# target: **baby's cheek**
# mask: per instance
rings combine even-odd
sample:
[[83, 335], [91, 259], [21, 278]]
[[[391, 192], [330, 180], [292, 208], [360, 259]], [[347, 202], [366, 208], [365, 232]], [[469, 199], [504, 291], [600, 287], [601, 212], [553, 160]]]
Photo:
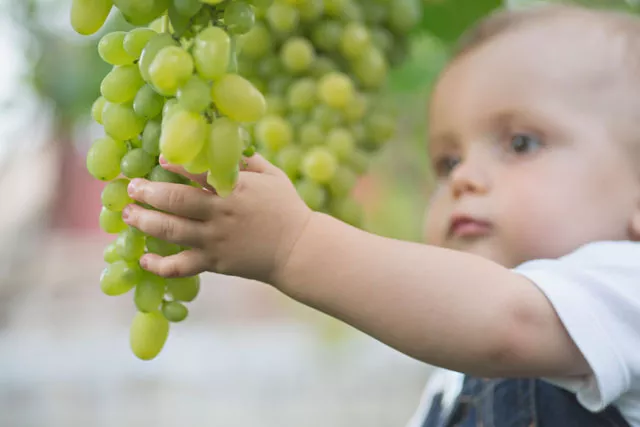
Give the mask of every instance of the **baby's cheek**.
[[423, 224], [423, 238], [424, 242], [431, 245], [440, 246], [444, 246], [450, 213], [446, 202], [441, 195], [435, 194], [429, 202], [425, 212]]

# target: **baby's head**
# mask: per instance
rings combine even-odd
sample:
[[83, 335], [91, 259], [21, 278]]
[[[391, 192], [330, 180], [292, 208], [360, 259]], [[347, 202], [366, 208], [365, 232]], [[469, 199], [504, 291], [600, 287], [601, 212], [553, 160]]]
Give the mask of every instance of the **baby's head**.
[[429, 144], [434, 167], [438, 174], [438, 182], [427, 211], [425, 234], [427, 243], [478, 254], [511, 268], [530, 259], [560, 257], [587, 243], [600, 240], [640, 240], [640, 21], [622, 14], [571, 7], [546, 7], [516, 12], [502, 12], [485, 20], [467, 37], [458, 53], [439, 78], [429, 105]]

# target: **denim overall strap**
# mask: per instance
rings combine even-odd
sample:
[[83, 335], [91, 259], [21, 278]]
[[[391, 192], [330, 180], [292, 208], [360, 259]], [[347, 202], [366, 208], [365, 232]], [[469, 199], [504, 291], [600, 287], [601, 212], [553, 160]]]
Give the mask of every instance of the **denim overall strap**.
[[554, 386], [542, 380], [530, 379], [487, 379], [466, 377], [462, 391], [447, 419], [443, 419], [441, 410], [438, 406], [438, 395], [434, 400], [431, 409], [421, 427], [630, 427], [615, 407], [609, 407], [599, 413], [592, 413], [579, 404], [574, 394]]

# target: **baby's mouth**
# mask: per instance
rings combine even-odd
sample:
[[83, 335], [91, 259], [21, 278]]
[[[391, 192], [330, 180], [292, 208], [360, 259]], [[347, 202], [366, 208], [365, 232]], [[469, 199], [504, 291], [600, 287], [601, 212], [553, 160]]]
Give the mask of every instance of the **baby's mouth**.
[[465, 238], [473, 238], [486, 236], [492, 230], [492, 225], [487, 221], [479, 219], [466, 215], [454, 215], [451, 220], [448, 232], [448, 237]]

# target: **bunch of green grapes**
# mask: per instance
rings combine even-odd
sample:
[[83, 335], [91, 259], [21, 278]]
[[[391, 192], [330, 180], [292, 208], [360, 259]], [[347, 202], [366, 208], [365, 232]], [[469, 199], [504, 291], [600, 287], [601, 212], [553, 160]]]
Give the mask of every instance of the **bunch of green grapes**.
[[268, 113], [249, 129], [258, 151], [285, 171], [296, 185], [300, 195], [312, 209], [327, 213], [355, 226], [362, 226], [362, 211], [351, 194], [358, 178], [367, 168], [369, 159], [395, 134], [396, 122], [393, 111], [382, 97], [389, 69], [402, 61], [407, 50], [409, 33], [422, 17], [421, 0], [263, 0], [254, 2], [257, 19], [253, 28], [239, 38], [238, 69], [267, 97]]
[[157, 0], [83, 0], [74, 0], [71, 13], [72, 24], [80, 34], [90, 34], [100, 29], [114, 5], [136, 28], [128, 32], [118, 31], [107, 34], [99, 41], [98, 50], [102, 59], [113, 66], [101, 83], [100, 96], [92, 106], [92, 116], [104, 129], [105, 134], [93, 143], [87, 155], [87, 168], [92, 176], [107, 183], [101, 195], [103, 207], [99, 219], [101, 229], [118, 237], [105, 249], [104, 258], [108, 264], [100, 278], [102, 291], [109, 296], [132, 294], [138, 311], [131, 325], [130, 344], [135, 355], [144, 360], [154, 359], [165, 345], [171, 322], [182, 322], [188, 315], [187, 303], [195, 300], [200, 288], [199, 277], [166, 279], [140, 269], [139, 260], [146, 252], [168, 257], [188, 249], [147, 235], [124, 224], [122, 210], [133, 201], [126, 190], [131, 179], [143, 177], [155, 181], [197, 185], [184, 177], [165, 170], [159, 164], [159, 155], [195, 174], [207, 173], [207, 180], [222, 197], [228, 196], [236, 183], [242, 155], [251, 155], [254, 151], [246, 126], [262, 118], [266, 112], [266, 99], [249, 81], [237, 73], [236, 37], [252, 29], [255, 19], [253, 7], [241, 1]]

